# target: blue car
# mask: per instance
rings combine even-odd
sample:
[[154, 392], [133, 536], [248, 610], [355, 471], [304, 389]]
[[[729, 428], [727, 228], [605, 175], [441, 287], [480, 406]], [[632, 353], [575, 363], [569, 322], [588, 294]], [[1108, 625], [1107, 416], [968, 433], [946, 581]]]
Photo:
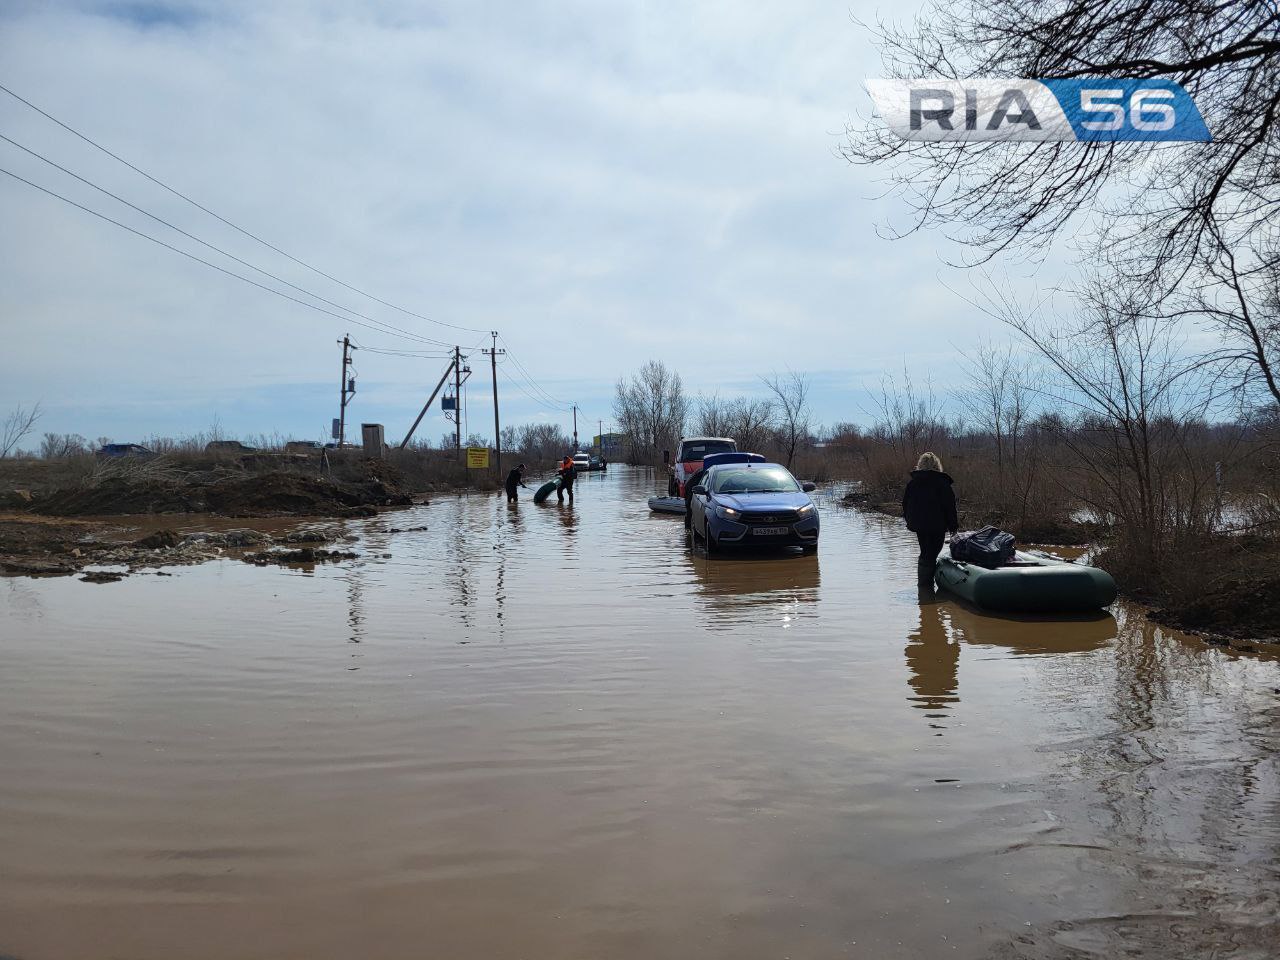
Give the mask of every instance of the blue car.
[[720, 463], [710, 467], [692, 490], [690, 525], [694, 540], [703, 539], [709, 554], [728, 546], [800, 546], [807, 552], [816, 551], [820, 526], [817, 508], [807, 494], [815, 488], [813, 483], [800, 483], [783, 465], [767, 462]]

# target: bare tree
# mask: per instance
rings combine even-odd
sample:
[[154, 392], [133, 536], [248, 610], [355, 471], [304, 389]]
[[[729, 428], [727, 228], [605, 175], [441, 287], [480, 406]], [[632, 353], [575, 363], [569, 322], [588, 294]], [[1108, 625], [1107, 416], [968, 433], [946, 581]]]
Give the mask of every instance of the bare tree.
[[41, 415], [39, 402], [28, 409], [20, 405], [11, 412], [0, 426], [0, 459], [8, 457], [15, 453], [23, 439], [32, 432]]
[[500, 436], [502, 449], [507, 452], [513, 453], [521, 450], [519, 438], [519, 432], [515, 426], [507, 426], [502, 428]]
[[988, 341], [964, 357], [969, 387], [960, 392], [959, 398], [976, 426], [990, 435], [993, 441], [998, 473], [1003, 476], [1007, 466], [1016, 462], [1019, 454], [1018, 445], [1030, 416], [1032, 401], [1031, 372], [1028, 364], [1016, 354], [1011, 346], [998, 347]]
[[763, 448], [772, 436], [775, 430], [776, 411], [773, 403], [764, 398], [741, 397], [731, 402], [725, 416], [725, 435], [735, 438], [739, 449], [748, 452], [757, 452]]
[[880, 395], [875, 402], [877, 419], [869, 434], [874, 442], [893, 451], [900, 473], [909, 469], [921, 452], [938, 449], [949, 434], [941, 402], [928, 382], [923, 389], [917, 388], [909, 372], [904, 369], [902, 383], [889, 376], [882, 378]]
[[733, 403], [722, 400], [717, 392], [707, 395], [699, 394], [695, 402], [697, 413], [693, 428], [696, 433], [706, 436], [727, 436], [729, 417], [732, 411]]
[[519, 438], [513, 449], [518, 449], [525, 455], [537, 460], [548, 460], [559, 459], [572, 446], [572, 441], [558, 425], [549, 423], [530, 423], [519, 427]]
[[633, 457], [642, 462], [657, 463], [664, 449], [671, 449], [683, 431], [688, 412], [688, 404], [680, 375], [670, 370], [660, 361], [649, 361], [628, 381], [620, 379], [616, 386], [614, 405], [614, 415], [621, 431], [628, 437]]
[[1167, 320], [1150, 316], [1141, 302], [1117, 300], [1114, 286], [1100, 275], [1079, 296], [1079, 318], [1042, 322], [1021, 312], [1006, 310], [1004, 317], [1045, 359], [1058, 377], [1045, 391], [1059, 406], [1077, 411], [1073, 421], [1057, 435], [1084, 473], [1080, 481], [1066, 476], [1062, 486], [1087, 503], [1097, 515], [1118, 524], [1121, 545], [1136, 568], [1154, 575], [1170, 547], [1182, 536], [1207, 533], [1214, 523], [1212, 465], [1198, 454], [1206, 445], [1194, 442], [1214, 397], [1211, 374], [1204, 364], [1186, 354], [1182, 341], [1170, 335]]
[[808, 403], [810, 384], [806, 375], [790, 371], [784, 377], [776, 373], [761, 379], [776, 399], [779, 439], [786, 456], [786, 467], [792, 466], [797, 448], [800, 442], [809, 436], [811, 424], [811, 413]]
[[725, 401], [714, 393], [709, 396], [700, 396], [697, 401], [698, 413], [694, 428], [699, 435], [733, 437], [740, 448], [745, 451], [757, 451], [765, 446], [775, 431], [775, 406], [770, 400], [763, 398], [740, 397]]
[[1280, 205], [1280, 8], [1271, 0], [1230, 0], [1209, 4], [1188, 0], [1061, 0], [1052, 4], [1022, 0], [935, 0], [910, 28], [879, 27], [885, 74], [893, 77], [1164, 78], [1182, 83], [1211, 125], [1214, 142], [1181, 149], [1145, 142], [1043, 143], [971, 142], [934, 143], [901, 141], [878, 123], [851, 127], [844, 154], [851, 162], [888, 168], [893, 186], [913, 205], [915, 215], [908, 231], [937, 225], [978, 249], [980, 261], [1016, 244], [1035, 248], [1046, 243], [1079, 214], [1105, 214], [1111, 219], [1106, 234], [1113, 252], [1127, 251], [1127, 268], [1170, 290], [1203, 246], [1209, 223], [1229, 224], [1236, 237], [1256, 236], [1274, 222]]
[[1280, 263], [1279, 246], [1272, 239], [1260, 250], [1246, 243], [1232, 244], [1215, 224], [1211, 225], [1212, 245], [1201, 255], [1197, 271], [1165, 316], [1188, 317], [1203, 322], [1222, 344], [1217, 350], [1208, 352], [1205, 359], [1223, 375], [1243, 407], [1250, 407], [1261, 397], [1280, 408]]
[[998, 508], [1014, 510], [1019, 527], [1024, 524], [1033, 505], [1030, 501], [1039, 476], [1040, 452], [1037, 440], [1041, 434], [1031, 427], [1034, 397], [1034, 374], [1030, 364], [1009, 345], [1000, 347], [986, 341], [964, 359], [969, 387], [959, 392], [959, 398], [971, 418], [970, 428], [978, 431], [979, 441], [990, 443], [995, 459], [994, 489], [989, 498]]

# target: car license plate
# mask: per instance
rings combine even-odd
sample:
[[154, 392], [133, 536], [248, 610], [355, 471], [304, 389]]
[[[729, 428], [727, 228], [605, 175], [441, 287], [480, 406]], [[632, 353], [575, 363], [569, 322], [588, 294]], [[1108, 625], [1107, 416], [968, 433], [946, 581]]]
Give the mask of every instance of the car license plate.
[[764, 536], [772, 536], [787, 535], [791, 532], [789, 527], [766, 527], [758, 528], [754, 531], [755, 535]]

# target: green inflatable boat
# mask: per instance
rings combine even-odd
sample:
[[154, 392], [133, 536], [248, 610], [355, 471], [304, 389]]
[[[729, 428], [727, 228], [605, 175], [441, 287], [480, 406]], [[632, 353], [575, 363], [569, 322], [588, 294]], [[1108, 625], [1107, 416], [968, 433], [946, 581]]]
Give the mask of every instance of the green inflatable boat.
[[562, 481], [561, 477], [557, 476], [537, 489], [534, 495], [533, 500], [535, 504], [543, 503], [545, 500], [560, 488]]
[[1109, 605], [1116, 599], [1117, 591], [1113, 578], [1100, 568], [1019, 552], [1010, 564], [993, 569], [955, 560], [946, 555], [939, 557], [935, 578], [937, 585], [983, 609], [1000, 612], [1023, 613], [1071, 613], [1095, 610]]

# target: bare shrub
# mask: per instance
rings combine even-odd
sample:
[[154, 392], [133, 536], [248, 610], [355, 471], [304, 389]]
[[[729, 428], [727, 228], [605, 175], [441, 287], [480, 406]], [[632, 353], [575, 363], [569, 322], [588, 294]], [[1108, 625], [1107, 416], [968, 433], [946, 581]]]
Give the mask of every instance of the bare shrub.
[[60, 459], [90, 453], [88, 440], [79, 434], [59, 434], [47, 432], [43, 436], [40, 448], [40, 456], [45, 459]]

